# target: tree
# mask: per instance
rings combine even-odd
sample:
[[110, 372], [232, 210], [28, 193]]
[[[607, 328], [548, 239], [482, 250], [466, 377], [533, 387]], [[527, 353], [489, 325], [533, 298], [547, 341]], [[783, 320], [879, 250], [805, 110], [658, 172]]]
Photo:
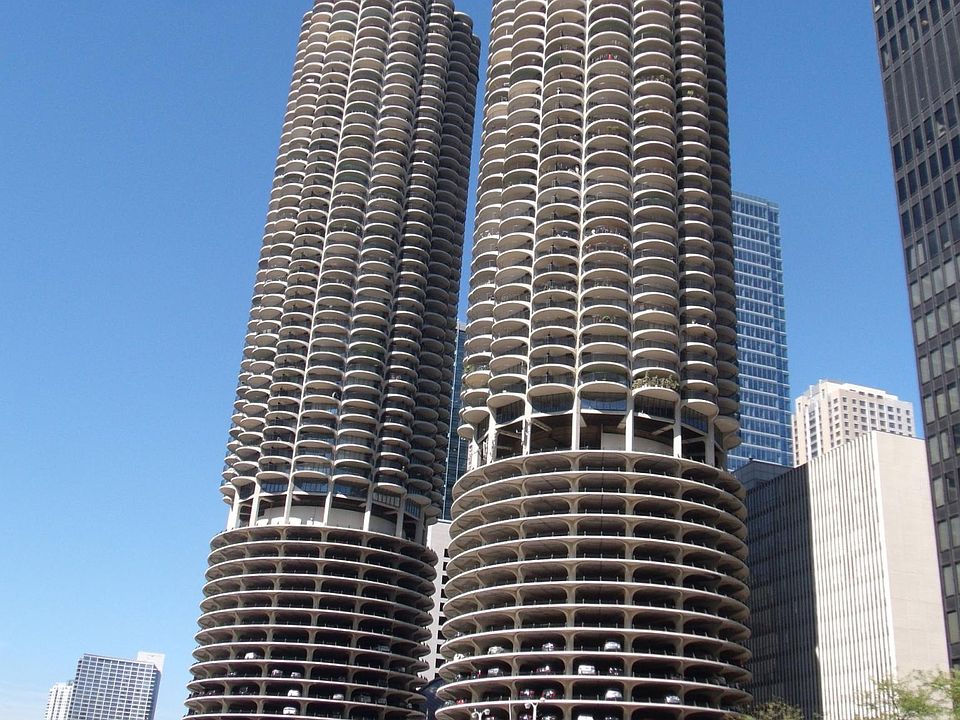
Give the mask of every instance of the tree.
[[756, 703], [748, 707], [743, 713], [744, 716], [753, 720], [804, 720], [804, 716], [802, 710], [798, 707], [779, 699], [775, 699], [764, 703]]
[[960, 720], [960, 670], [956, 669], [950, 671], [928, 672], [916, 672], [901, 680], [887, 679], [878, 681], [872, 691], [867, 692], [861, 700], [862, 710], [858, 717], [862, 720]]

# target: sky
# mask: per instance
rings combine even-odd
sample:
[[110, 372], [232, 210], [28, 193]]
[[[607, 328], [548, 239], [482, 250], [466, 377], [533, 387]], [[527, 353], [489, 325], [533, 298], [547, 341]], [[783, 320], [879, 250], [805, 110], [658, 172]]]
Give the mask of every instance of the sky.
[[[7, 3], [0, 35], [0, 327], [0, 407], [3, 576], [0, 607], [0, 719], [40, 720], [49, 686], [70, 678], [83, 651], [132, 658], [139, 649], [168, 654], [156, 720], [181, 718], [209, 540], [227, 520], [218, 487], [246, 320], [299, 24], [309, 0], [74, 0]], [[879, 386], [916, 403], [917, 391], [896, 210], [869, 1], [728, 0], [726, 11], [733, 187], [772, 199], [781, 205], [790, 369], [794, 396], [823, 377]], [[485, 49], [490, 5], [476, 0], [458, 5], [473, 16]]]

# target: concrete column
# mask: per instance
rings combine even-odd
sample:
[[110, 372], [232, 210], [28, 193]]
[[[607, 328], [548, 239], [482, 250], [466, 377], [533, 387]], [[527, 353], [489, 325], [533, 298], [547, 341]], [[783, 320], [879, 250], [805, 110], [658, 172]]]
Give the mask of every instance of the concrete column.
[[681, 402], [678, 401], [675, 407], [673, 433], [673, 453], [675, 457], [682, 457], [682, 434], [681, 411]]
[[253, 497], [250, 519], [250, 526], [256, 526], [259, 509], [260, 499], [260, 485], [259, 481], [256, 481]]
[[635, 423], [635, 415], [634, 398], [632, 390], [628, 388], [627, 407], [627, 413], [625, 421], [625, 442], [624, 447], [627, 452], [633, 451]]

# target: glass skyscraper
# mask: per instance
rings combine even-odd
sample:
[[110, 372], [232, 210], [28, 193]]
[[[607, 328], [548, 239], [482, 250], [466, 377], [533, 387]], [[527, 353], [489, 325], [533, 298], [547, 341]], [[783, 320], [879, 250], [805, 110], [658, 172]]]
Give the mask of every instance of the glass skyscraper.
[[444, 474], [443, 499], [440, 520], [450, 520], [454, 485], [461, 475], [466, 471], [468, 454], [468, 442], [458, 436], [459, 415], [461, 404], [462, 379], [464, 367], [464, 345], [466, 337], [466, 326], [462, 323], [457, 324], [456, 348], [454, 360], [454, 375], [452, 385], [451, 410], [448, 437], [446, 468]]
[[734, 192], [732, 198], [734, 243], [741, 424], [741, 445], [729, 453], [728, 468], [734, 471], [751, 459], [786, 466], [793, 465], [791, 434], [790, 397], [787, 355], [779, 209], [777, 204], [762, 198]]
[[895, 179], [918, 368], [940, 558], [946, 622], [952, 664], [960, 663], [960, 608], [957, 573], [960, 568], [960, 487], [960, 380], [957, 369], [960, 352], [960, 287], [957, 278], [960, 249], [960, 120], [960, 2], [952, 0], [873, 0], [873, 6]]

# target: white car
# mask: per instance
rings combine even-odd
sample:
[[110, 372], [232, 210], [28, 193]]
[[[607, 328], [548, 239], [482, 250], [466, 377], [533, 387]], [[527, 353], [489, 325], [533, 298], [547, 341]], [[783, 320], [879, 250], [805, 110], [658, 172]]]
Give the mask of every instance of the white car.
[[609, 701], [620, 701], [623, 699], [623, 695], [621, 691], [615, 688], [608, 688], [605, 692], [604, 696], [604, 700]]
[[604, 642], [603, 647], [603, 651], [618, 651], [622, 650], [622, 646], [619, 640], [609, 639]]
[[299, 697], [302, 695], [301, 694], [300, 690], [296, 689], [291, 689], [287, 691], [286, 695], [289, 697]]
[[670, 694], [672, 695], [665, 695], [664, 702], [668, 704], [681, 704], [681, 698], [677, 695]]
[[585, 663], [582, 663], [577, 666], [576, 671], [577, 675], [597, 675], [597, 670], [595, 665]]
[[297, 708], [293, 706], [285, 706], [282, 710], [282, 715], [297, 715]]
[[487, 652], [489, 654], [501, 654], [505, 652], [505, 648], [503, 646], [495, 645], [489, 648]]

